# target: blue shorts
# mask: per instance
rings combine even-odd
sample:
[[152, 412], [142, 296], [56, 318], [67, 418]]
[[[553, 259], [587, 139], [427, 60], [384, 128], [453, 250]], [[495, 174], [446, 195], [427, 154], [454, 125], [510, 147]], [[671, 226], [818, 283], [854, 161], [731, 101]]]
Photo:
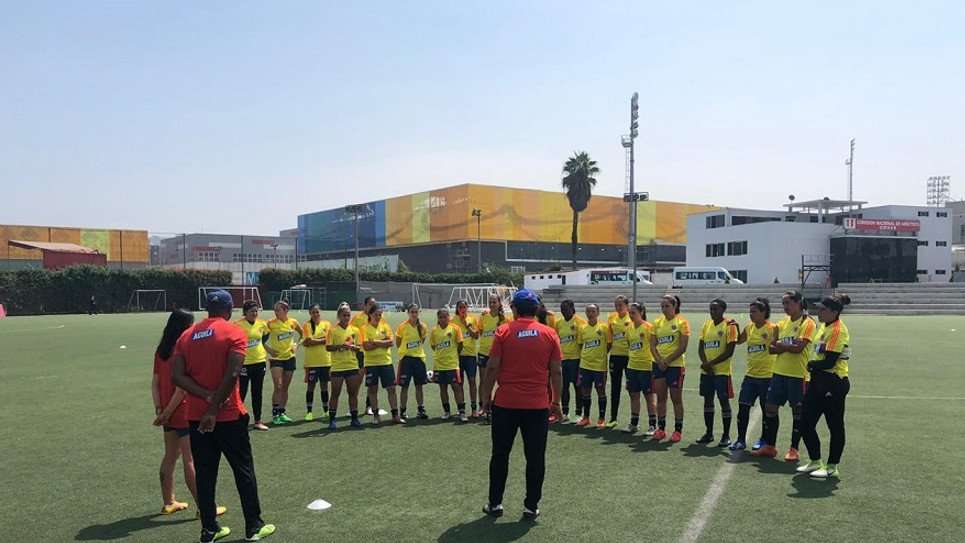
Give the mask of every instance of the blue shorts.
[[478, 371], [478, 363], [476, 355], [468, 355], [466, 356], [459, 356], [459, 362], [460, 370], [465, 377], [471, 379], [475, 379]]
[[434, 372], [433, 381], [441, 385], [451, 384], [460, 385], [462, 384], [462, 380], [460, 370], [440, 370]]
[[623, 373], [626, 369], [629, 362], [629, 355], [609, 355], [609, 371], [612, 373], [617, 373], [615, 372]]
[[647, 393], [651, 392], [652, 384], [652, 372], [627, 368], [626, 371], [627, 383], [626, 387], [628, 392], [633, 393]]
[[400, 360], [397, 381], [400, 386], [407, 387], [410, 383], [413, 380], [416, 386], [425, 385], [428, 381], [426, 364], [424, 359], [410, 356], [405, 356]]
[[654, 381], [660, 379], [665, 379], [669, 388], [682, 388], [685, 376], [685, 367], [669, 367], [665, 370], [661, 370], [657, 364], [653, 364], [652, 378]]
[[748, 377], [746, 376], [742, 382], [741, 389], [739, 395], [739, 404], [744, 405], [753, 406], [758, 400], [766, 402], [768, 394], [771, 378], [766, 378]]
[[734, 394], [731, 375], [716, 375], [700, 374], [699, 395], [705, 398], [715, 396], [721, 400], [728, 400], [733, 398]]
[[359, 375], [358, 370], [343, 370], [339, 371], [334, 371], [330, 372], [331, 379], [339, 378], [342, 379], [350, 379], [354, 377]]
[[482, 368], [486, 368], [489, 360], [489, 355], [478, 354], [477, 357], [477, 362], [479, 367]]
[[579, 367], [580, 359], [571, 359], [569, 360], [563, 360], [561, 364], [562, 372], [562, 380], [564, 387], [570, 384], [576, 384], [579, 379]]
[[330, 381], [330, 367], [305, 367], [305, 383], [310, 384], [321, 382], [326, 382]]
[[396, 385], [396, 376], [391, 365], [381, 365], [379, 366], [370, 366], [365, 368], [366, 375], [365, 380], [366, 387], [377, 386], [381, 383], [382, 388], [388, 388]]
[[806, 384], [803, 378], [792, 377], [774, 374], [771, 380], [768, 391], [766, 403], [775, 405], [780, 407], [787, 403], [793, 406], [802, 403], [806, 388]]
[[605, 386], [607, 378], [607, 371], [598, 371], [581, 368], [579, 368], [577, 386], [585, 388], [589, 388], [594, 386], [601, 387]]
[[296, 358], [292, 358], [287, 360], [270, 360], [270, 368], [281, 368], [287, 372], [291, 372], [295, 371], [296, 367]]

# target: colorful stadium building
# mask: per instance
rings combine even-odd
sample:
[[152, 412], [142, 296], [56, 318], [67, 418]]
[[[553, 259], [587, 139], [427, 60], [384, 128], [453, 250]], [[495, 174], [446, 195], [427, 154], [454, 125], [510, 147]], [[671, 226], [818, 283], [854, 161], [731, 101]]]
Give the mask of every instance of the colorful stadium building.
[[[0, 270], [11, 270], [47, 267], [51, 268], [83, 263], [105, 263], [108, 267], [131, 269], [143, 268], [149, 266], [149, 254], [148, 233], [144, 230], [127, 230], [11, 225], [0, 225]], [[89, 257], [93, 254], [104, 256], [96, 260]]]
[[[358, 221], [360, 257], [397, 256], [408, 270], [423, 272], [470, 272], [478, 269], [480, 250], [483, 267], [497, 267], [523, 271], [538, 271], [566, 265], [571, 259], [572, 212], [564, 193], [473, 184], [465, 184], [366, 203]], [[667, 269], [685, 262], [687, 214], [713, 210], [714, 206], [669, 202], [650, 201], [639, 203], [637, 224], [638, 238], [637, 260], [642, 268]], [[618, 266], [627, 262], [628, 208], [622, 198], [594, 195], [580, 217], [578, 231], [578, 262], [580, 266]], [[298, 253], [309, 261], [351, 262], [355, 246], [355, 214], [343, 207], [298, 216]], [[477, 218], [473, 210], [481, 210]]]

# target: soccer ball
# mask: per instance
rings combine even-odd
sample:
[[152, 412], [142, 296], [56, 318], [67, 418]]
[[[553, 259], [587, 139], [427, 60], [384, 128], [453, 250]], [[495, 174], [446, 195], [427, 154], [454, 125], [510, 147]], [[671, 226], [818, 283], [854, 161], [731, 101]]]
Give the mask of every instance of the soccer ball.
[[433, 380], [434, 376], [434, 372], [432, 370], [428, 370], [427, 373], [427, 377], [430, 381]]

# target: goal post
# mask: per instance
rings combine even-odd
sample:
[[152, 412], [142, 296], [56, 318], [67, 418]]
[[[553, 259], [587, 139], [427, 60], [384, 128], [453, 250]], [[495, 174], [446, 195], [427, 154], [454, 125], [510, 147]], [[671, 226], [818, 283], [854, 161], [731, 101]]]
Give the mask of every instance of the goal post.
[[513, 295], [517, 289], [514, 287], [499, 285], [492, 283], [458, 284], [450, 283], [412, 283], [412, 301], [424, 308], [436, 309], [446, 307], [452, 309], [459, 300], [465, 300], [468, 304], [471, 312], [480, 312], [488, 307], [488, 299], [491, 294], [499, 296], [504, 306], [508, 307]]
[[166, 311], [168, 307], [167, 303], [166, 290], [160, 289], [135, 289], [129, 298], [128, 309], [131, 312], [138, 312], [153, 311], [155, 312]]
[[294, 288], [292, 289], [285, 289], [281, 291], [281, 300], [287, 301], [291, 309], [300, 310], [307, 310], [312, 304], [312, 290], [307, 288]]
[[259, 307], [263, 307], [262, 301], [258, 287], [250, 286], [205, 286], [198, 288], [198, 304], [199, 310], [205, 310], [207, 296], [210, 292], [218, 290], [224, 290], [232, 296], [234, 308], [240, 308], [246, 301], [255, 301]]

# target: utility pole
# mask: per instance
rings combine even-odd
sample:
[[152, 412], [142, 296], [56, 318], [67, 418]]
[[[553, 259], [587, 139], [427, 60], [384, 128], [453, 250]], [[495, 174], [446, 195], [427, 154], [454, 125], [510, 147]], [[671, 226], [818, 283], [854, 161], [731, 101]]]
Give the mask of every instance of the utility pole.
[[632, 301], [636, 302], [638, 289], [636, 256], [637, 242], [637, 210], [638, 202], [649, 200], [649, 193], [635, 193], [635, 178], [634, 171], [635, 167], [634, 144], [635, 140], [638, 135], [638, 128], [639, 108], [638, 104], [639, 96], [635, 91], [631, 97], [630, 118], [630, 135], [622, 137], [622, 145], [627, 150], [628, 156], [627, 172], [628, 182], [627, 191], [624, 195], [624, 201], [629, 204], [628, 253], [628, 261], [630, 269], [630, 279], [632, 283]]
[[472, 216], [476, 217], [477, 227], [477, 272], [481, 274], [482, 272], [482, 261], [481, 238], [481, 222], [482, 210], [478, 208], [474, 208], [472, 211]]
[[353, 214], [354, 218], [354, 239], [355, 243], [354, 264], [355, 290], [355, 295], [356, 303], [359, 303], [361, 290], [360, 283], [359, 256], [359, 221], [361, 216], [368, 212], [368, 206], [363, 204], [350, 205], [345, 207], [345, 212]]
[[848, 189], [849, 215], [853, 210], [853, 206], [849, 203], [853, 201], [853, 161], [855, 146], [855, 138], [850, 138], [850, 148], [849, 157], [845, 162], [848, 167]]

